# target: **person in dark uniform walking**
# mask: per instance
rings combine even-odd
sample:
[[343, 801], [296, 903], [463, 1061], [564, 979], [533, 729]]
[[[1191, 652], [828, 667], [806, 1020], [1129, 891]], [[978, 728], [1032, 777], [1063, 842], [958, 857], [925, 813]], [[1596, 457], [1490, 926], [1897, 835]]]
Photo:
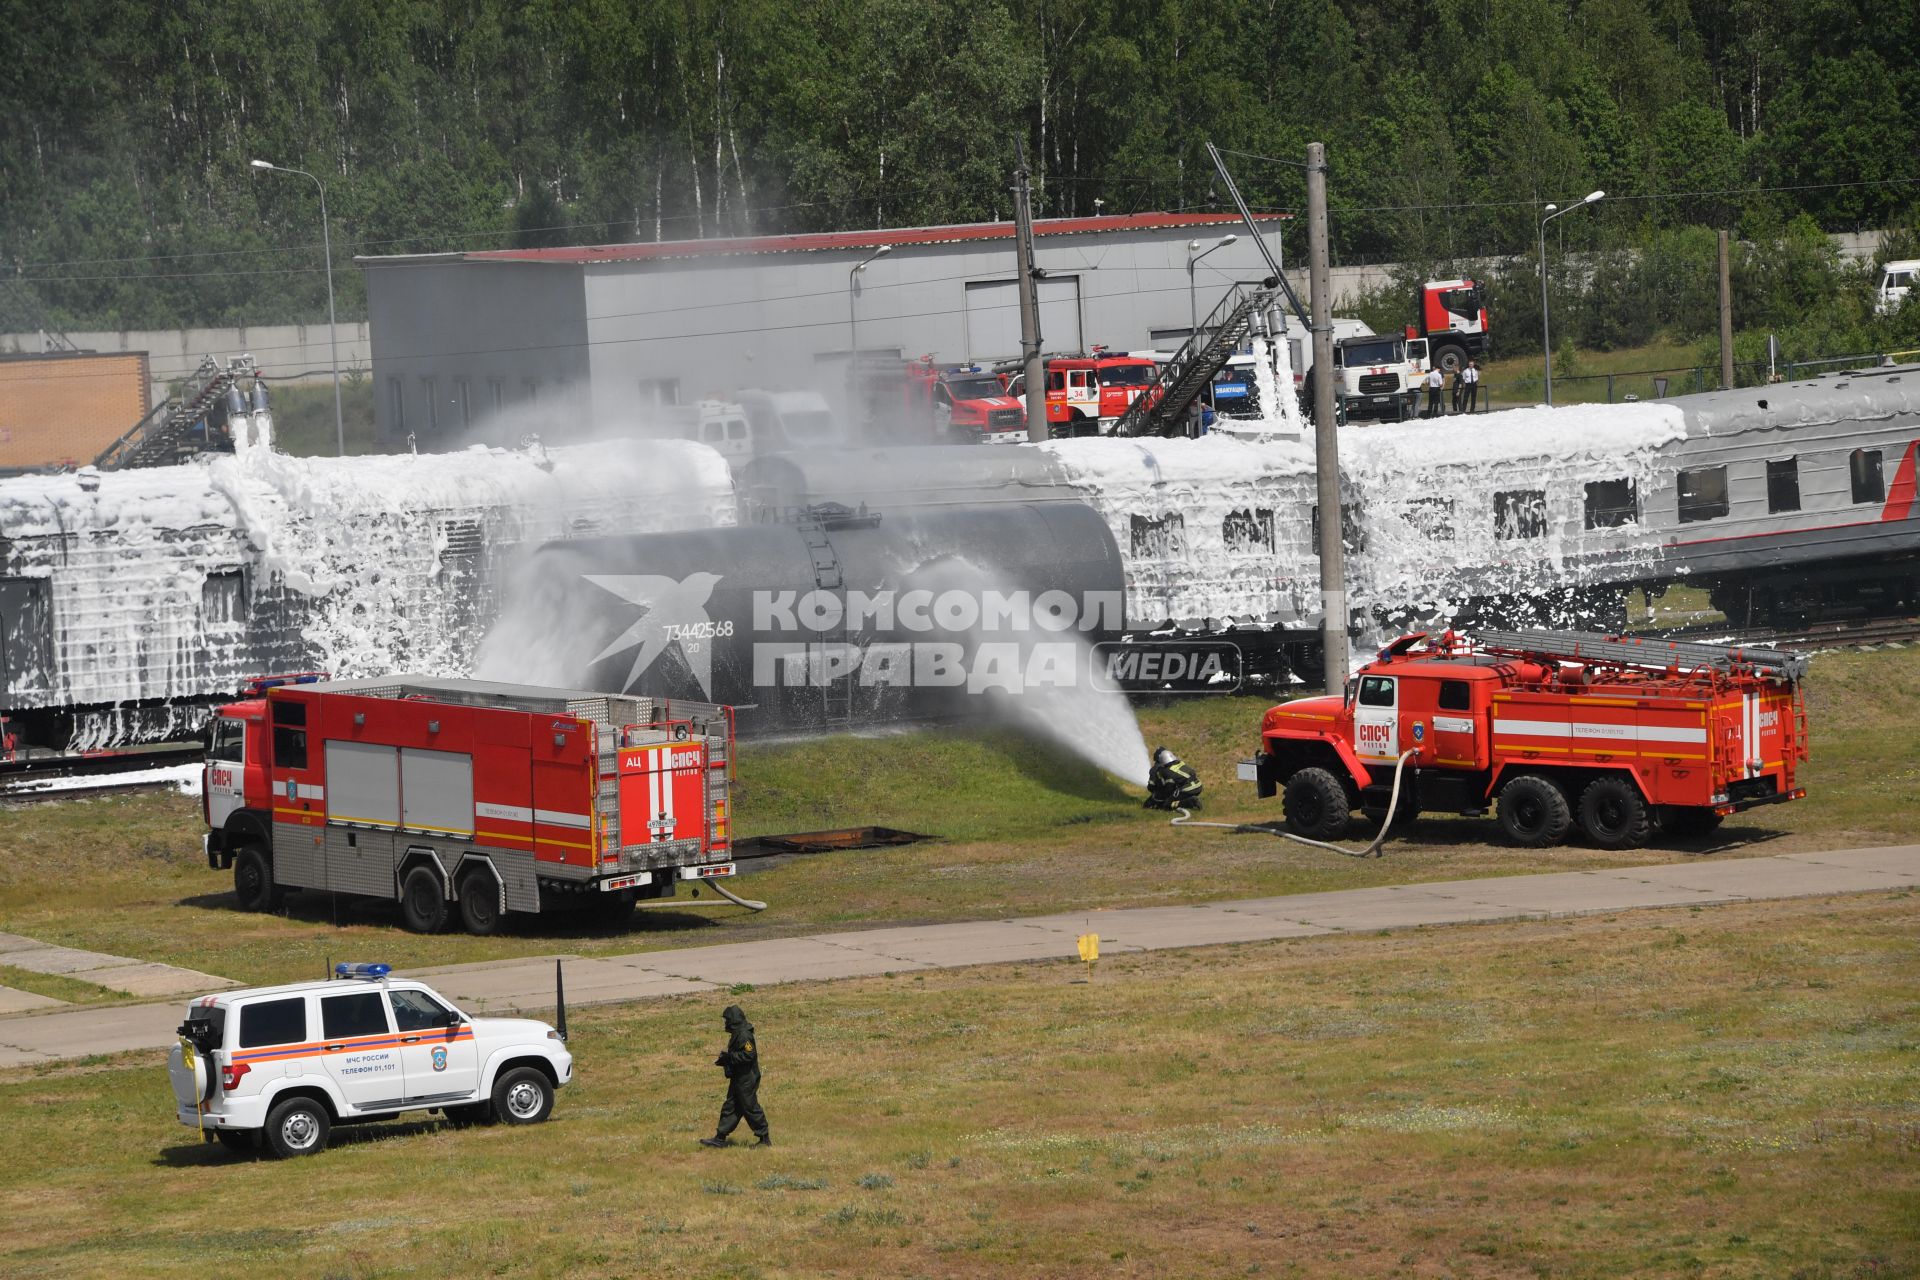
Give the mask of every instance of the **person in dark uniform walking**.
[[724, 1069], [728, 1081], [727, 1096], [723, 1104], [714, 1136], [697, 1140], [704, 1146], [718, 1148], [727, 1146], [730, 1134], [743, 1119], [757, 1138], [756, 1146], [771, 1146], [767, 1119], [757, 1099], [761, 1075], [754, 1028], [739, 1005], [731, 1005], [723, 1012], [723, 1022], [729, 1034], [728, 1046], [715, 1060], [715, 1065]]
[[1194, 770], [1163, 745], [1155, 751], [1147, 785], [1149, 793], [1143, 807], [1168, 811], [1176, 808], [1198, 810], [1203, 786]]

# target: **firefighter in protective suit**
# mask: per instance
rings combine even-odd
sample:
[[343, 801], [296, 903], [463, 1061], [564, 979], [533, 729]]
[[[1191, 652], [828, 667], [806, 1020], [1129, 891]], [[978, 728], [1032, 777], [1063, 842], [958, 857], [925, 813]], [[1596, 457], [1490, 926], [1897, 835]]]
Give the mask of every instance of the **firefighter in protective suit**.
[[1168, 811], [1179, 808], [1199, 810], [1202, 784], [1195, 771], [1163, 745], [1155, 750], [1147, 785], [1149, 793], [1143, 807]]
[[728, 1083], [727, 1096], [723, 1104], [714, 1137], [698, 1139], [700, 1145], [717, 1148], [727, 1146], [729, 1136], [743, 1118], [758, 1139], [757, 1146], [771, 1146], [767, 1119], [757, 1099], [761, 1075], [754, 1029], [739, 1005], [725, 1008], [723, 1019], [729, 1038], [728, 1046], [714, 1061], [725, 1071]]

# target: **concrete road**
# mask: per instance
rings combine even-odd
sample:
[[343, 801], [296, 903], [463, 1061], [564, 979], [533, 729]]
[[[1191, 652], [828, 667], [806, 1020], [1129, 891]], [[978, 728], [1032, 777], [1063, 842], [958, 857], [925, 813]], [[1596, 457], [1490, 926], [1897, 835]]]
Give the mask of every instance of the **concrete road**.
[[[1895, 847], [1677, 863], [1613, 870], [1463, 880], [1183, 906], [1085, 911], [1046, 916], [913, 927], [891, 927], [607, 957], [538, 957], [416, 971], [473, 1014], [547, 1013], [552, 1009], [554, 960], [564, 958], [569, 1004], [604, 1004], [688, 993], [721, 991], [738, 982], [759, 986], [971, 965], [1077, 959], [1077, 937], [1089, 931], [1099, 934], [1102, 954], [1428, 926], [1605, 914], [1640, 908], [1707, 905], [1920, 887], [1920, 844]], [[175, 1003], [0, 1016], [0, 1067], [133, 1050], [157, 1050], [171, 1044], [183, 1005]]]

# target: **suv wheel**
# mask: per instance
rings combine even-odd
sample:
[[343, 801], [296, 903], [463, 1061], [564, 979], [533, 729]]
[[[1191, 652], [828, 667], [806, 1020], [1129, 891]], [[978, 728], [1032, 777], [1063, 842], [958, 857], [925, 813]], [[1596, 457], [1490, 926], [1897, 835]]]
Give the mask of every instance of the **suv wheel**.
[[317, 1153], [325, 1148], [330, 1130], [329, 1116], [321, 1105], [310, 1098], [296, 1097], [280, 1103], [269, 1112], [264, 1135], [267, 1148], [276, 1158], [286, 1158]]
[[553, 1085], [537, 1067], [520, 1066], [503, 1073], [496, 1082], [491, 1096], [495, 1117], [508, 1125], [528, 1125], [544, 1121], [550, 1113], [554, 1102]]
[[281, 904], [282, 892], [274, 882], [271, 864], [264, 852], [257, 845], [247, 845], [240, 850], [234, 862], [235, 893], [242, 910], [253, 912], [267, 912], [277, 910]]
[[1295, 834], [1314, 840], [1334, 840], [1345, 834], [1351, 820], [1351, 805], [1343, 785], [1330, 771], [1311, 766], [1298, 771], [1287, 782], [1283, 795], [1283, 811], [1287, 828]]
[[441, 932], [446, 926], [449, 914], [448, 904], [438, 874], [428, 866], [416, 866], [403, 881], [401, 897], [403, 920], [408, 929], [417, 933], [429, 934]]
[[1563, 843], [1570, 826], [1571, 818], [1567, 797], [1557, 784], [1547, 778], [1535, 775], [1522, 775], [1511, 779], [1501, 788], [1497, 798], [1497, 820], [1504, 834], [1513, 844], [1526, 848], [1545, 848]]

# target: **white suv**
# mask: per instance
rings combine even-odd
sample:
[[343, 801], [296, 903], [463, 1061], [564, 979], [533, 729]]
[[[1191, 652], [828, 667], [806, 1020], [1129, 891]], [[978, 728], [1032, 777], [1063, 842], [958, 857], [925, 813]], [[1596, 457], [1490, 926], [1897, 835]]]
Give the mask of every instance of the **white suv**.
[[192, 1001], [168, 1062], [180, 1122], [211, 1135], [233, 1150], [263, 1147], [277, 1157], [310, 1154], [324, 1149], [332, 1124], [378, 1119], [416, 1110], [439, 1110], [456, 1125], [498, 1120], [516, 1125], [542, 1122], [550, 1114], [556, 1089], [570, 1081], [573, 1061], [565, 1043], [564, 1002], [559, 1007], [560, 1030], [530, 1019], [471, 1018], [418, 980], [390, 979], [387, 965], [341, 964], [335, 980], [222, 992]]

